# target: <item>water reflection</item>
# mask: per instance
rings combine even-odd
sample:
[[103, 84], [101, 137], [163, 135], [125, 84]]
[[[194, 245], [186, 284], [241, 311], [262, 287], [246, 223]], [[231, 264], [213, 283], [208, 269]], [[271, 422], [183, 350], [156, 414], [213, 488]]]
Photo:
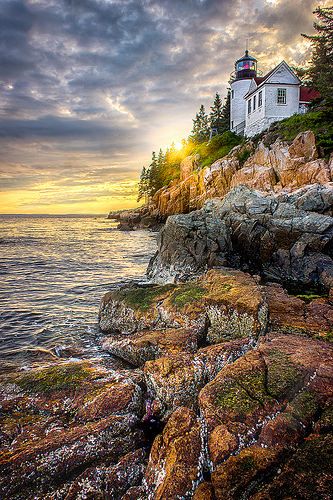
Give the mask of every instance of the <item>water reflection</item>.
[[117, 231], [111, 222], [102, 217], [46, 217], [0, 216], [0, 361], [2, 369], [11, 369], [16, 366], [29, 366], [42, 359], [51, 360], [55, 357], [81, 357], [99, 355], [97, 317], [99, 303], [103, 293], [115, 287], [118, 283], [134, 279], [143, 279], [148, 262], [156, 248], [156, 234], [145, 231], [127, 232]]

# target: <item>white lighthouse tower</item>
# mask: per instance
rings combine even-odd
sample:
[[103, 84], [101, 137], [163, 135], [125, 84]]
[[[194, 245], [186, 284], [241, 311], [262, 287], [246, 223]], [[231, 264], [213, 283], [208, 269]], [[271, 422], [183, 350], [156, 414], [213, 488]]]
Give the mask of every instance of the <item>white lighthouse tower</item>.
[[235, 66], [235, 71], [231, 83], [231, 94], [230, 117], [230, 130], [238, 134], [243, 134], [245, 129], [246, 107], [246, 103], [244, 97], [249, 90], [251, 80], [257, 76], [257, 60], [249, 54], [247, 49], [244, 56], [236, 61]]

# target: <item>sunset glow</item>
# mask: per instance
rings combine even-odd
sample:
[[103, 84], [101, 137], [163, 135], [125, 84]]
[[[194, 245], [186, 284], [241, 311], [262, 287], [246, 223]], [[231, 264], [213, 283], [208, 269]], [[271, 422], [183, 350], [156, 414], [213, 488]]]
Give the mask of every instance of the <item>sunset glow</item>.
[[4, 42], [1, 46], [0, 117], [0, 213], [104, 213], [111, 209], [136, 206], [138, 176], [143, 165], [149, 165], [152, 152], [175, 141], [176, 150], [182, 149], [181, 139], [191, 132], [192, 120], [202, 102], [208, 111], [216, 91], [225, 96], [234, 61], [243, 54], [247, 38], [251, 52], [257, 57], [259, 67], [264, 73], [284, 58], [291, 64], [301, 64], [309, 57], [309, 44], [302, 39], [300, 32], [311, 32], [313, 20], [311, 11], [318, 4], [311, 0], [294, 2], [250, 0], [242, 3], [242, 8], [230, 0], [190, 2], [172, 1], [165, 10], [160, 2], [123, 0], [76, 2], [44, 0], [3, 0], [0, 5], [1, 32]]

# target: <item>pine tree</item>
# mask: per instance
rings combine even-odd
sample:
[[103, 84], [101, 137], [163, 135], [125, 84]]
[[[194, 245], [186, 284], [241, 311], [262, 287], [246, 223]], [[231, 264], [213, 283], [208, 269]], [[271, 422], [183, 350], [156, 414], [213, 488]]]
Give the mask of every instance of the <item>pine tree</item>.
[[144, 194], [144, 179], [146, 175], [146, 168], [143, 166], [140, 176], [140, 179], [138, 185], [138, 193], [137, 202], [138, 202], [143, 198]]
[[190, 137], [195, 142], [203, 142], [208, 140], [210, 132], [209, 121], [208, 115], [206, 113], [204, 105], [201, 105], [199, 111], [196, 115], [195, 119], [193, 121], [193, 128]]
[[222, 113], [222, 118], [220, 128], [221, 126], [221, 132], [218, 133], [222, 133], [229, 130], [230, 130], [230, 105], [231, 93], [229, 88], [228, 91], [227, 95], [225, 99], [225, 103], [223, 104]]
[[152, 154], [152, 160], [149, 169], [150, 169], [149, 180], [149, 185], [148, 192], [149, 190], [149, 195], [152, 196], [156, 193], [157, 190], [161, 188], [163, 184], [161, 176], [162, 173], [159, 167], [158, 158], [157, 160], [156, 154], [154, 151]]
[[222, 130], [223, 126], [223, 103], [218, 93], [217, 92], [214, 100], [213, 105], [212, 107], [211, 105], [211, 110], [209, 118], [210, 126], [211, 129], [217, 129], [218, 134], [219, 134], [224, 131]]
[[139, 202], [143, 197], [146, 204], [147, 201], [149, 186], [150, 170], [144, 166], [143, 167], [141, 172], [140, 179], [138, 185], [138, 193], [137, 202]]
[[309, 81], [312, 86], [320, 91], [322, 97], [333, 99], [333, 83], [332, 72], [333, 50], [333, 7], [317, 7], [313, 13], [317, 16], [318, 21], [313, 23], [316, 31], [316, 35], [309, 35], [303, 34], [303, 36], [311, 41], [312, 47], [312, 55], [308, 72]]

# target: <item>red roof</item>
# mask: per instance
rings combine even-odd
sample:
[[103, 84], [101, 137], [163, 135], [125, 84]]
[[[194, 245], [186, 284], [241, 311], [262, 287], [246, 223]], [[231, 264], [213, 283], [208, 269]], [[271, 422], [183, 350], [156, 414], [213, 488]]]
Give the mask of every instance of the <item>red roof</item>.
[[258, 87], [266, 78], [267, 77], [254, 77], [254, 79]]
[[315, 99], [320, 97], [320, 93], [316, 90], [312, 88], [303, 86], [301, 86], [300, 89], [300, 102], [310, 102], [314, 100]]

